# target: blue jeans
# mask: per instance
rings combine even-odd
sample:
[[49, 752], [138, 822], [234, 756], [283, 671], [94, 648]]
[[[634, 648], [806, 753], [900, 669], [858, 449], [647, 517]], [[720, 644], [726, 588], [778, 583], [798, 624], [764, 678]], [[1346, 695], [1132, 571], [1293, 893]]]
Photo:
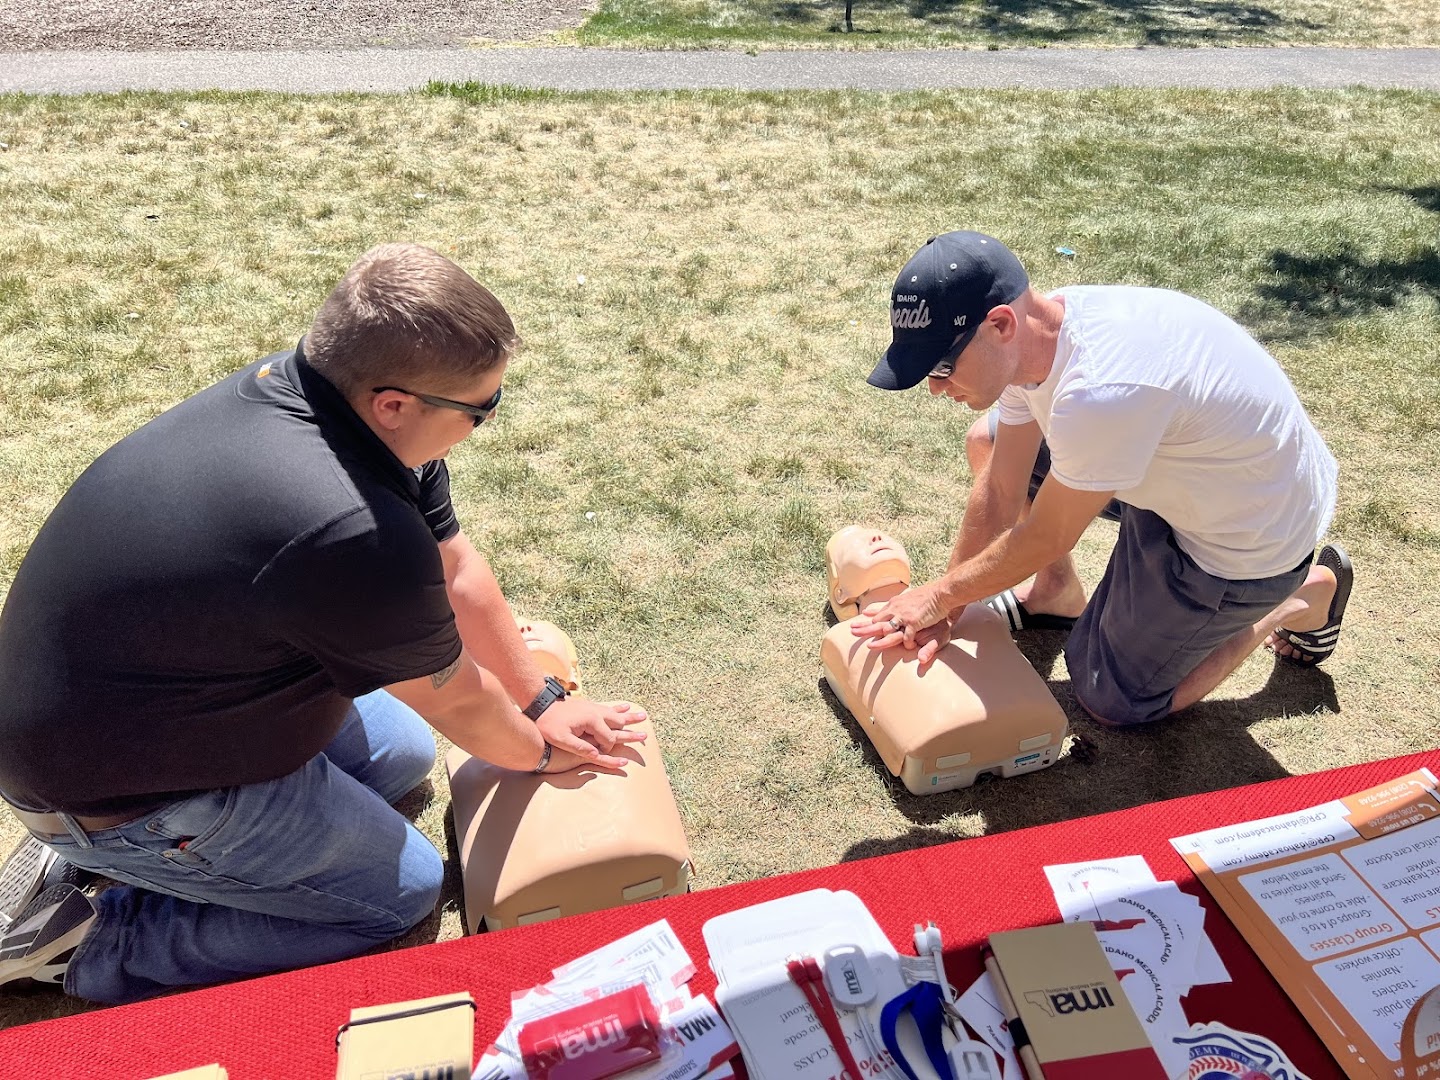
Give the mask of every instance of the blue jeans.
[[436, 757], [431, 730], [417, 714], [382, 690], [356, 699], [342, 729], [328, 747], [299, 770], [273, 781], [207, 792], [177, 801], [121, 826], [76, 836], [46, 837], [46, 842], [73, 863], [128, 884], [101, 893], [98, 920], [74, 955], [64, 978], [67, 993], [101, 1003], [125, 1003], [166, 990], [345, 959], [396, 937], [429, 916], [437, 904], [444, 866], [437, 849], [390, 805], [428, 776]]

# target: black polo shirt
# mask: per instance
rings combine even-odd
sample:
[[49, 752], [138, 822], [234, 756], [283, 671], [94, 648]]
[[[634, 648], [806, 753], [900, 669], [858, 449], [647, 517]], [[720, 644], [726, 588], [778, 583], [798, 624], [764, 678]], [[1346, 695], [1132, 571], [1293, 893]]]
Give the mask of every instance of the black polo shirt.
[[295, 351], [273, 355], [178, 404], [105, 452], [80, 476], [45, 523], [21, 565], [0, 616], [0, 792], [26, 808], [100, 814], [146, 806], [183, 793], [269, 780], [293, 771], [326, 746], [343, 722], [351, 699], [391, 683], [432, 674], [454, 660], [462, 648], [446, 593], [438, 542], [458, 533], [443, 461], [410, 470], [368, 429], [335, 388], [303, 360], [303, 340]]

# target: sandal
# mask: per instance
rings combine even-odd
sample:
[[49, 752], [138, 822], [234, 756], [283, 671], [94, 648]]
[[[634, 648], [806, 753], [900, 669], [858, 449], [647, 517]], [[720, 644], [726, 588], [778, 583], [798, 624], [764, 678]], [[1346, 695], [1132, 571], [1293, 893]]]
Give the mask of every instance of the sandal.
[[1282, 627], [1276, 628], [1275, 635], [1294, 648], [1301, 650], [1300, 655], [1289, 656], [1279, 653], [1275, 654], [1278, 658], [1303, 667], [1314, 667], [1330, 656], [1337, 644], [1344, 612], [1353, 586], [1353, 564], [1344, 549], [1337, 544], [1326, 543], [1322, 548], [1316, 560], [1319, 565], [1328, 567], [1334, 573], [1336, 580], [1335, 592], [1328, 610], [1326, 625], [1318, 630], [1306, 632], [1288, 630]]
[[1012, 633], [1027, 630], [1054, 630], [1069, 631], [1078, 622], [1077, 618], [1050, 614], [1030, 612], [1016, 596], [1013, 589], [1008, 589], [980, 601], [1005, 618]]

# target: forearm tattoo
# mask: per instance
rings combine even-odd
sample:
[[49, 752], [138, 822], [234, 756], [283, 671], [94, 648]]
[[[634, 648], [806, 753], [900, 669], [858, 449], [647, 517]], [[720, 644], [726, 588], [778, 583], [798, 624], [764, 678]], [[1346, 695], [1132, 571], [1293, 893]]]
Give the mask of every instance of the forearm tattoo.
[[461, 661], [461, 656], [457, 656], [455, 660], [444, 668], [430, 675], [433, 689], [438, 690], [448, 683], [460, 669]]

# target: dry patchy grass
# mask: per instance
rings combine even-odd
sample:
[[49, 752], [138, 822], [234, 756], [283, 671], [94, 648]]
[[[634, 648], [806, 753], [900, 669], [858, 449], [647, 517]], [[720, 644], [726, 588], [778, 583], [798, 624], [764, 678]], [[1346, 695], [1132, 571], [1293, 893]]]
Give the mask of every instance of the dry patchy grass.
[[[1440, 116], [1436, 96], [1399, 92], [560, 95], [473, 88], [402, 97], [148, 96], [0, 99], [0, 450], [0, 588], [66, 486], [100, 450], [185, 395], [298, 336], [325, 292], [357, 253], [384, 239], [428, 241], [461, 261], [509, 304], [527, 341], [499, 414], [451, 457], [457, 508], [519, 611], [569, 628], [594, 692], [635, 697], [653, 711], [704, 887], [1434, 746], [1440, 604], [1433, 578], [1440, 539], [1437, 313]], [[888, 335], [885, 297], [896, 269], [927, 234], [965, 225], [1010, 240], [1042, 286], [1111, 280], [1184, 288], [1238, 316], [1274, 347], [1343, 465], [1337, 535], [1355, 556], [1359, 576], [1340, 650], [1322, 673], [1252, 659], [1211, 701], [1148, 732], [1101, 732], [1078, 715], [1054, 634], [1025, 646], [1089, 744], [1045, 773], [924, 799], [906, 795], [819, 686], [818, 647], [825, 625], [822, 547], [831, 530], [853, 521], [880, 524], [905, 540], [921, 576], [940, 569], [966, 499], [965, 410], [923, 395], [873, 392], [862, 379]], [[432, 790], [410, 800], [422, 829], [446, 849], [446, 781], [438, 769]], [[53, 999], [0, 996], [0, 1024], [76, 1008]], [[1090, 581], [1101, 571], [1114, 532], [1097, 523], [1077, 553]], [[406, 941], [460, 934], [454, 877], [440, 913]], [[5, 818], [0, 846], [18, 836]]]

